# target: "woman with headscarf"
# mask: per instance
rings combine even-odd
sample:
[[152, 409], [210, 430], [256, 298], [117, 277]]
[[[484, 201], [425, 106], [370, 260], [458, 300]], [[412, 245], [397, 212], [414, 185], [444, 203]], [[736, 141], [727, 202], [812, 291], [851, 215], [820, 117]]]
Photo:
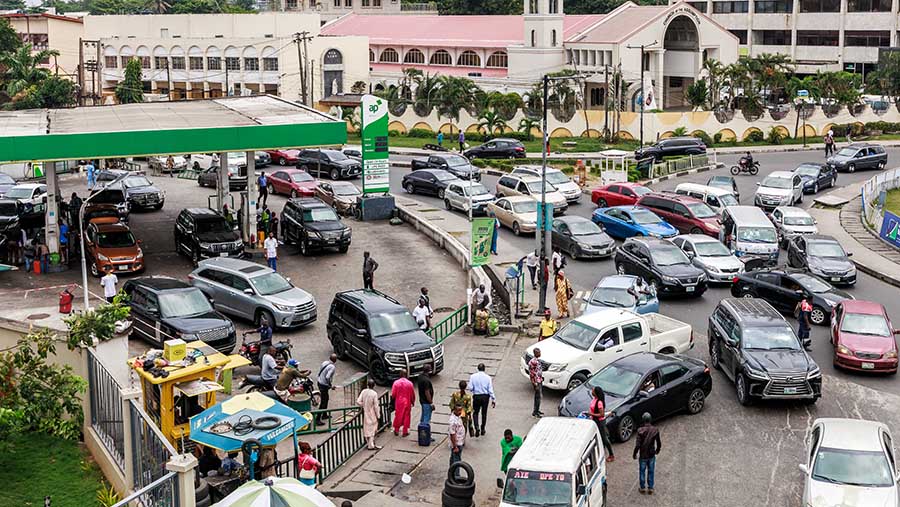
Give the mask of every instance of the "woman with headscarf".
[[572, 295], [572, 289], [569, 281], [566, 277], [563, 270], [559, 270], [556, 274], [554, 288], [556, 295], [556, 301], [558, 309], [558, 318], [569, 318], [569, 306], [568, 302]]
[[471, 425], [472, 401], [472, 397], [467, 391], [467, 381], [463, 380], [460, 380], [458, 385], [459, 387], [459, 391], [453, 393], [450, 398], [449, 407], [451, 413], [454, 411], [455, 407], [460, 407], [463, 411], [459, 414], [464, 426], [470, 434], [473, 433]]

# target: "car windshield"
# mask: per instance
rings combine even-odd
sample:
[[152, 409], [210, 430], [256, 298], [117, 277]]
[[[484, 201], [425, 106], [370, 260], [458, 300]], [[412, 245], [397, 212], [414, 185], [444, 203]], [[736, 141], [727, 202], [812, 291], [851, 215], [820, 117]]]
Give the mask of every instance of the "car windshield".
[[561, 473], [533, 472], [523, 470], [509, 469], [503, 493], [502, 503], [517, 506], [570, 506], [572, 502], [572, 481], [571, 474]]
[[730, 251], [722, 243], [715, 241], [706, 241], [702, 242], [699, 242], [692, 244], [698, 256], [703, 257], [727, 257], [731, 255]]
[[564, 173], [555, 171], [549, 172], [549, 170], [546, 174], [546, 180], [550, 183], [554, 185], [568, 183], [570, 180], [568, 176]]
[[714, 210], [704, 203], [700, 202], [695, 203], [688, 203], [687, 206], [696, 218], [700, 219], [711, 218], [717, 216]]
[[444, 157], [444, 159], [448, 164], [449, 166], [454, 167], [461, 166], [465, 166], [469, 165], [469, 161], [465, 158], [461, 156], [455, 155], [449, 155]]
[[632, 210], [631, 215], [634, 220], [637, 224], [646, 225], [654, 224], [662, 222], [662, 219], [658, 216], [651, 212], [646, 210]]
[[138, 187], [151, 186], [152, 184], [149, 179], [143, 176], [130, 176], [123, 180], [124, 186], [129, 188]]
[[188, 317], [203, 314], [213, 310], [208, 300], [199, 289], [194, 289], [190, 290], [181, 290], [162, 294], [159, 296], [160, 314], [162, 317], [169, 318]]
[[777, 241], [776, 234], [774, 228], [768, 227], [739, 227], [737, 237], [738, 241], [756, 243], [773, 243]]
[[291, 174], [291, 180], [298, 183], [314, 181], [314, 178], [309, 174], [305, 172], [297, 172]]
[[293, 287], [290, 282], [281, 275], [276, 272], [272, 272], [252, 278], [251, 282], [259, 294], [264, 296], [276, 294], [290, 290]]
[[32, 196], [32, 189], [24, 187], [12, 187], [6, 194], [6, 198], [21, 199], [30, 199]]
[[729, 193], [730, 194], [724, 194], [717, 197], [720, 202], [723, 206], [735, 206], [739, 204], [738, 201], [734, 195]]
[[224, 218], [218, 217], [202, 220], [198, 220], [195, 232], [199, 234], [210, 233], [219, 233], [232, 231], [232, 227], [228, 224]]
[[337, 221], [339, 218], [333, 208], [327, 207], [323, 207], [321, 208], [315, 208], [303, 210], [303, 221], [308, 222]]
[[479, 183], [471, 185], [462, 185], [463, 193], [466, 196], [476, 196], [485, 195], [490, 193], [484, 185]]
[[634, 306], [636, 302], [635, 297], [624, 288], [618, 287], [600, 287], [593, 291], [590, 298], [590, 303], [611, 307], [629, 308]]
[[327, 152], [321, 152], [324, 154], [332, 161], [341, 161], [350, 159], [343, 153], [338, 151], [331, 151]]
[[536, 213], [537, 205], [537, 201], [527, 201], [521, 202], [512, 203], [513, 211], [518, 214]]
[[332, 190], [335, 195], [349, 196], [360, 195], [361, 193], [357, 187], [351, 183], [341, 184], [334, 183], [332, 186]]
[[853, 157], [856, 153], [857, 150], [852, 148], [844, 148], [839, 151], [837, 155], [847, 157]]
[[814, 165], [800, 165], [795, 171], [796, 174], [803, 176], [807, 176], [816, 177], [819, 172], [819, 167]]
[[732, 186], [733, 180], [726, 176], [714, 176], [709, 179], [708, 184], [711, 186], [719, 186], [719, 185], [728, 187]]
[[639, 197], [652, 192], [652, 190], [646, 187], [640, 186], [635, 186], [631, 187], [628, 187]]
[[[541, 191], [541, 181], [533, 181], [526, 184], [528, 189], [530, 193], [540, 195]], [[557, 191], [556, 187], [548, 181], [546, 184], [546, 192], [548, 193]]]
[[451, 180], [456, 179], [456, 176], [446, 171], [437, 170], [433, 172], [438, 181], [447, 181]]
[[4, 202], [0, 204], [0, 216], [7, 217], [13, 217], [17, 216], [18, 210], [15, 202]]
[[15, 184], [15, 180], [10, 176], [6, 174], [0, 173], [0, 184], [9, 185], [13, 185]]
[[658, 266], [662, 266], [683, 265], [690, 264], [690, 261], [683, 251], [673, 245], [669, 246], [668, 245], [651, 249], [650, 253], [653, 263]]
[[791, 327], [786, 326], [782, 327], [750, 327], [743, 330], [743, 348], [751, 350], [801, 350], [799, 342]]
[[587, 219], [571, 222], [568, 225], [573, 236], [585, 236], [599, 234], [603, 231], [596, 224]]
[[831, 483], [862, 487], [890, 487], [894, 485], [891, 466], [883, 452], [879, 451], [866, 451], [820, 447], [817, 453], [811, 477], [815, 480]]
[[801, 273], [793, 274], [793, 278], [806, 289], [814, 293], [825, 293], [831, 291], [832, 287], [818, 278]]
[[577, 321], [571, 321], [561, 328], [554, 336], [554, 338], [564, 343], [581, 350], [589, 350], [600, 331]]
[[768, 176], [763, 181], [761, 185], [763, 187], [781, 189], [792, 189], [792, 178], [788, 177]]
[[95, 195], [91, 200], [92, 203], [99, 203], [116, 204], [121, 203], [125, 201], [124, 195], [121, 190], [114, 190], [108, 189], [100, 192]]
[[403, 312], [379, 314], [371, 317], [369, 323], [371, 330], [371, 334], [376, 337], [409, 332], [420, 329], [419, 325], [409, 312], [403, 310]]
[[808, 254], [813, 257], [821, 257], [842, 258], [846, 256], [845, 252], [839, 243], [830, 241], [808, 241]]
[[625, 369], [612, 363], [600, 371], [589, 379], [588, 382], [591, 387], [600, 387], [606, 394], [621, 397], [625, 397], [629, 395], [634, 391], [642, 376], [640, 373]]
[[135, 239], [130, 231], [113, 231], [111, 232], [102, 232], [98, 233], [97, 242], [101, 248], [123, 248], [135, 246]]
[[843, 318], [841, 324], [841, 331], [846, 333], [853, 334], [879, 336], [887, 337], [892, 335], [892, 331], [889, 327], [885, 319], [882, 315], [860, 314], [847, 313]]
[[783, 222], [785, 225], [800, 226], [809, 226], [815, 224], [814, 220], [811, 216], [793, 215], [791, 216], [784, 216]]

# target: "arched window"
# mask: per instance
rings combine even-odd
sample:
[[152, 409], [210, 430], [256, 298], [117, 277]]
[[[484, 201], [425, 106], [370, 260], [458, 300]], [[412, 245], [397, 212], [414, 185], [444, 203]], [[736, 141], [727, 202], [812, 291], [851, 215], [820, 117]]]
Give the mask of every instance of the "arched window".
[[382, 51], [379, 62], [390, 63], [399, 63], [399, 55], [395, 49], [391, 48], [387, 48]]
[[376, 60], [374, 51], [370, 49], [369, 52], [369, 61], [371, 62], [375, 62]]
[[421, 50], [415, 49], [410, 49], [406, 54], [404, 58], [404, 63], [413, 64], [425, 64], [425, 57]]
[[555, 29], [553, 30], [551, 30], [551, 46], [553, 47], [557, 46], [557, 34]]
[[437, 50], [432, 54], [429, 62], [431, 65], [452, 66], [453, 62], [452, 56], [445, 50]]
[[535, 47], [536, 45], [536, 34], [535, 30], [532, 30], [531, 33], [531, 47]]
[[553, 14], [557, 14], [559, 10], [559, 0], [550, 0], [549, 7], [549, 13]]
[[486, 63], [486, 67], [491, 68], [508, 68], [508, 57], [506, 51], [496, 51], [489, 56]]
[[335, 65], [342, 64], [342, 54], [339, 50], [335, 49], [330, 49], [324, 54], [323, 61], [323, 65]]
[[537, 14], [538, 10], [538, 0], [529, 0], [529, 14]]
[[481, 66], [480, 58], [474, 51], [468, 50], [460, 54], [457, 61], [457, 66], [477, 67]]

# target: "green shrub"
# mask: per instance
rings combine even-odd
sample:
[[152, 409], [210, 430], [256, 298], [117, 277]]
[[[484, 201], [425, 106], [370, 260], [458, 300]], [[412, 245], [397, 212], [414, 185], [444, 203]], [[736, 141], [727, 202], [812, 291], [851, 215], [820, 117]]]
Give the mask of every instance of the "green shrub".
[[722, 139], [722, 133], [715, 133], [713, 137], [714, 144], [718, 144], [721, 143]]
[[407, 137], [424, 138], [432, 138], [436, 136], [436, 133], [427, 129], [423, 129], [415, 128], [410, 130], [406, 135]]
[[479, 168], [484, 168], [488, 166], [487, 162], [485, 160], [476, 158], [476, 159], [471, 160], [471, 164]]
[[758, 130], [752, 130], [748, 135], [746, 140], [750, 142], [760, 142], [764, 141], [764, 135], [762, 131]]
[[845, 136], [849, 126], [852, 130], [851, 131], [852, 136], [859, 136], [863, 135], [865, 129], [865, 125], [852, 123], [850, 124], [836, 124], [831, 127], [834, 132], [834, 136]]
[[775, 145], [781, 145], [785, 137], [782, 133], [777, 127], [771, 127], [768, 136], [768, 143]]
[[692, 136], [701, 140], [707, 146], [713, 146], [713, 139], [704, 131], [700, 130], [693, 133]]

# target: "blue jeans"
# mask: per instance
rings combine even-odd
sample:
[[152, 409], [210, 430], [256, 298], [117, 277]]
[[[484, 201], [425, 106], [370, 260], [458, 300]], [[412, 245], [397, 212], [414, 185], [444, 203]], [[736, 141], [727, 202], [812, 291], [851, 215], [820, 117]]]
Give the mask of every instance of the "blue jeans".
[[41, 274], [47, 274], [49, 269], [49, 255], [42, 255], [40, 258], [40, 264]]
[[277, 257], [270, 257], [272, 258], [267, 258], [267, 265], [272, 269], [277, 272]]
[[434, 408], [433, 404], [422, 403], [422, 412], [420, 422], [420, 424], [430, 424], [432, 415]]
[[498, 231], [499, 232], [495, 226], [495, 228], [493, 232], [491, 243], [491, 253], [493, 254], [497, 254]]
[[34, 258], [33, 256], [26, 255], [24, 256], [25, 262], [25, 266], [26, 272], [30, 272], [32, 271]]
[[[645, 489], [645, 484], [651, 491], [654, 487], [655, 461], [655, 457], [648, 459], [639, 459], [639, 485], [641, 489]], [[646, 483], [645, 480], [645, 475], [646, 477]]]
[[[451, 450], [450, 458], [449, 462], [451, 466], [455, 463], [461, 461], [461, 456], [463, 451], [464, 445], [458, 445], [458, 452], [453, 452], [452, 447]], [[459, 474], [457, 473], [455, 478], [459, 478]]]

